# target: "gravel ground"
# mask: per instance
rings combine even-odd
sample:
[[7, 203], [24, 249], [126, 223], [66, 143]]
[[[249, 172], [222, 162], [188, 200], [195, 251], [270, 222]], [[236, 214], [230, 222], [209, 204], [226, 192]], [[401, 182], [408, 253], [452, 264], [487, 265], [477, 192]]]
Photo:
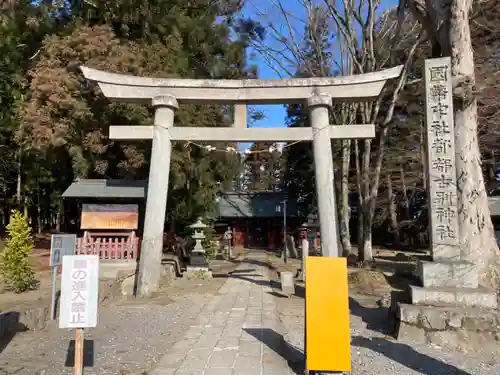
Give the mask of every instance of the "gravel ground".
[[[110, 302], [100, 308], [98, 327], [85, 331], [87, 358], [86, 375], [118, 375], [141, 374], [155, 363], [185, 331], [201, 310], [205, 303], [209, 301], [222, 284], [223, 280], [211, 280], [210, 285], [199, 284], [180, 282], [178, 287], [167, 290], [163, 297], [145, 302], [140, 300]], [[44, 331], [19, 333], [3, 349], [0, 345], [0, 375], [38, 375], [73, 374], [73, 368], [68, 366], [68, 360], [72, 361], [73, 357], [69, 348], [75, 331], [59, 329], [52, 321]], [[94, 355], [90, 354], [92, 346]]]
[[[395, 340], [379, 332], [384, 329], [383, 325], [387, 320], [387, 314], [386, 310], [376, 308], [376, 297], [351, 296], [358, 302], [366, 308], [351, 309], [351, 328], [352, 342], [351, 347], [353, 371], [352, 375], [385, 374], [412, 375], [422, 374], [431, 375], [500, 375], [500, 359], [492, 353], [469, 352], [465, 353], [434, 346], [415, 345], [409, 346]], [[296, 357], [292, 360], [301, 360], [304, 341], [304, 299], [296, 297], [289, 298], [277, 298], [278, 308], [280, 312], [280, 318], [287, 332], [285, 340], [297, 350], [292, 350]]]

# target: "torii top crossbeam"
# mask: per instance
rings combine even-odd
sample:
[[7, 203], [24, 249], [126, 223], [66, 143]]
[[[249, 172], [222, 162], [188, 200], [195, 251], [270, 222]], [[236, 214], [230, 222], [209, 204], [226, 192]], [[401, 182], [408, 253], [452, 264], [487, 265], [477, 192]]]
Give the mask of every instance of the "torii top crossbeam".
[[308, 98], [315, 95], [329, 95], [332, 99], [351, 100], [366, 100], [378, 97], [387, 80], [398, 77], [402, 71], [402, 66], [365, 74], [338, 77], [302, 78], [264, 80], [257, 79], [235, 80], [183, 79], [170, 79], [132, 76], [106, 72], [82, 66], [81, 70], [86, 78], [97, 83], [106, 97], [113, 100], [151, 104], [152, 98], [163, 95], [170, 95], [176, 98], [181, 103], [220, 103], [275, 104], [302, 103]]

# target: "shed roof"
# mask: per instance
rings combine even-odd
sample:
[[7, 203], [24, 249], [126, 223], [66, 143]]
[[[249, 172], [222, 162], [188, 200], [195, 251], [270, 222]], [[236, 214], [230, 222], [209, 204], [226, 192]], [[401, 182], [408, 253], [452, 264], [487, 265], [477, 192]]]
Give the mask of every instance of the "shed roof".
[[116, 198], [126, 198], [145, 199], [147, 195], [147, 181], [110, 180], [100, 179], [80, 179], [71, 184], [62, 195], [65, 198], [107, 198], [111, 199]]

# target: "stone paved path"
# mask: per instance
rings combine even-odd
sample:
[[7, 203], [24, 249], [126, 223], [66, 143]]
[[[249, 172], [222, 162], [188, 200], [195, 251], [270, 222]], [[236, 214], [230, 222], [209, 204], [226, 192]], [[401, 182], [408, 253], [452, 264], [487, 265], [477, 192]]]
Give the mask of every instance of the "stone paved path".
[[265, 267], [265, 254], [256, 254], [240, 264], [220, 290], [218, 295], [207, 304], [180, 341], [176, 342], [149, 374], [154, 375], [286, 375], [293, 374], [286, 361], [286, 349], [281, 334], [283, 330], [278, 317], [277, 308], [268, 277], [268, 271]]

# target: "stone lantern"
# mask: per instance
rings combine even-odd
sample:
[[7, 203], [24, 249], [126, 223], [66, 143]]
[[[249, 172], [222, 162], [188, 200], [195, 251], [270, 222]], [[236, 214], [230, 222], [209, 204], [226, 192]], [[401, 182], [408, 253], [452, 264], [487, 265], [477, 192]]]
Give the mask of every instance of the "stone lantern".
[[189, 227], [195, 231], [192, 237], [196, 242], [194, 247], [191, 253], [189, 264], [187, 267], [186, 274], [189, 278], [193, 273], [203, 273], [203, 276], [211, 276], [211, 272], [207, 261], [205, 255], [205, 250], [202, 244], [202, 240], [206, 238], [203, 230], [209, 226], [203, 223], [201, 218], [197, 218], [199, 219], [193, 224]]
[[300, 230], [304, 232], [309, 242], [309, 250], [315, 255], [318, 249], [316, 245], [317, 233], [320, 227], [319, 223], [317, 219], [317, 215], [309, 214], [306, 221], [301, 225]]

